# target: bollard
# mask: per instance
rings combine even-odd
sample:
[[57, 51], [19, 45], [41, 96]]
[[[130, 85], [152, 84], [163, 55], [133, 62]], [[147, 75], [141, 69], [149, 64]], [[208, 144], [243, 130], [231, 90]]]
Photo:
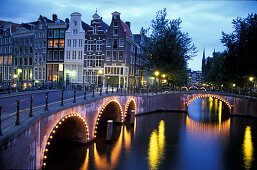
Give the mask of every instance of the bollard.
[[60, 106], [61, 106], [65, 105], [63, 104], [63, 100], [64, 90], [62, 89], [61, 99], [61, 103]]
[[119, 85], [117, 83], [117, 89], [116, 93], [118, 93], [118, 92], [119, 88], [118, 90]]
[[20, 105], [20, 101], [18, 99], [17, 102], [17, 110], [16, 117], [16, 121], [15, 125], [20, 125], [20, 121], [19, 116], [20, 112], [19, 114]]
[[32, 114], [33, 108], [33, 95], [31, 95], [30, 100], [30, 112], [29, 117], [33, 117], [33, 112]]
[[111, 141], [112, 137], [113, 125], [113, 120], [108, 120], [107, 123], [107, 128], [106, 139], [107, 141]]
[[2, 129], [1, 125], [2, 115], [2, 106], [0, 106], [0, 136], [2, 136]]
[[100, 88], [100, 95], [102, 95], [102, 85]]
[[12, 92], [11, 91], [11, 82], [9, 82], [9, 84], [8, 91], [9, 89], [8, 93]]
[[188, 105], [186, 101], [185, 104], [185, 113], [188, 113]]
[[74, 87], [74, 98], [73, 103], [76, 103], [76, 87]]
[[94, 84], [93, 86], [92, 97], [96, 96], [94, 94]]
[[121, 88], [121, 95], [122, 93], [122, 86]]
[[106, 94], [108, 94], [108, 84], [107, 82]]
[[149, 94], [149, 86], [147, 84], [147, 97]]
[[231, 115], [234, 115], [234, 105], [231, 105], [230, 112]]
[[134, 124], [135, 118], [135, 110], [131, 110], [131, 118], [130, 123], [133, 124]]
[[87, 90], [85, 86], [84, 91], [84, 100], [86, 100], [86, 90]]
[[48, 111], [48, 92], [46, 92], [46, 100], [45, 107], [45, 111]]
[[113, 92], [113, 83], [112, 85], [112, 94]]

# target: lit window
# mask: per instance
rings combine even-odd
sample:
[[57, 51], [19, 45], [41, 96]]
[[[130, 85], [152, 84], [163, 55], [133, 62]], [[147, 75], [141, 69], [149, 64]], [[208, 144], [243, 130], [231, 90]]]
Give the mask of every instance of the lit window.
[[64, 47], [64, 40], [60, 40], [60, 47]]
[[9, 64], [13, 63], [12, 62], [12, 56], [9, 56]]
[[52, 40], [48, 40], [48, 47], [53, 47], [53, 41]]
[[58, 47], [59, 41], [60, 40], [54, 40], [54, 47]]

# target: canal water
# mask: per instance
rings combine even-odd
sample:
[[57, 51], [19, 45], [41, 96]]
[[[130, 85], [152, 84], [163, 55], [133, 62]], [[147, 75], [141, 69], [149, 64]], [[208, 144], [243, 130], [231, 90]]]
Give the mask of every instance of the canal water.
[[119, 169], [123, 170], [136, 169], [151, 169], [190, 170], [194, 169], [199, 170], [224, 170], [229, 169], [233, 170], [240, 169], [257, 169], [257, 119], [242, 117], [230, 117], [228, 110], [220, 100], [211, 98], [202, 98], [194, 101], [190, 104], [188, 114], [181, 112], [157, 112], [136, 117], [136, 121], [134, 125], [125, 125], [115, 126], [113, 136], [113, 141], [107, 144], [103, 137], [98, 139], [93, 143], [86, 145], [78, 145], [61, 141], [56, 143], [55, 147], [49, 154], [46, 169]]

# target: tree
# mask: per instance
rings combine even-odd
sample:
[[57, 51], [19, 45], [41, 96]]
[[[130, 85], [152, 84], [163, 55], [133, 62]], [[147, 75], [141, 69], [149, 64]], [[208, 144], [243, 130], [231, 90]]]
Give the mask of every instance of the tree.
[[256, 70], [257, 62], [257, 50], [256, 46], [257, 42], [257, 14], [249, 14], [247, 18], [238, 18], [233, 20], [234, 30], [231, 34], [226, 34], [222, 31], [222, 37], [221, 42], [228, 48], [225, 50], [226, 56], [224, 64], [226, 68], [225, 73], [228, 78], [228, 81], [235, 83], [237, 83], [237, 85], [244, 86], [247, 82], [249, 76], [253, 76], [257, 77], [257, 68]]
[[192, 40], [187, 33], [183, 33], [180, 26], [182, 22], [180, 18], [172, 20], [166, 18], [167, 14], [166, 9], [158, 11], [155, 20], [152, 20], [151, 26], [147, 29], [142, 28], [141, 32], [144, 36], [144, 40], [141, 46], [142, 51], [145, 61], [145, 68], [152, 72], [155, 70], [159, 70], [161, 72], [166, 73], [168, 81], [180, 85], [185, 84], [187, 79], [187, 61], [195, 56], [196, 50], [195, 46], [191, 44]]
[[222, 84], [227, 81], [227, 79], [225, 75], [225, 53], [218, 52], [215, 52], [214, 51], [212, 59], [211, 57], [208, 57], [206, 60], [205, 70], [204, 79], [205, 81], [213, 84], [216, 85], [220, 86]]

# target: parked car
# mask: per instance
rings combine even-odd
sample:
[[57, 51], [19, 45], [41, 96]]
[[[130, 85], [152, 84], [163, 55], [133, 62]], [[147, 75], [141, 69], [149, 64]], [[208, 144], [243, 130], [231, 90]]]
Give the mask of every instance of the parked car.
[[0, 91], [9, 91], [9, 88], [10, 88], [11, 92], [14, 88], [12, 85], [9, 87], [9, 85], [6, 85], [2, 83], [0, 83]]

